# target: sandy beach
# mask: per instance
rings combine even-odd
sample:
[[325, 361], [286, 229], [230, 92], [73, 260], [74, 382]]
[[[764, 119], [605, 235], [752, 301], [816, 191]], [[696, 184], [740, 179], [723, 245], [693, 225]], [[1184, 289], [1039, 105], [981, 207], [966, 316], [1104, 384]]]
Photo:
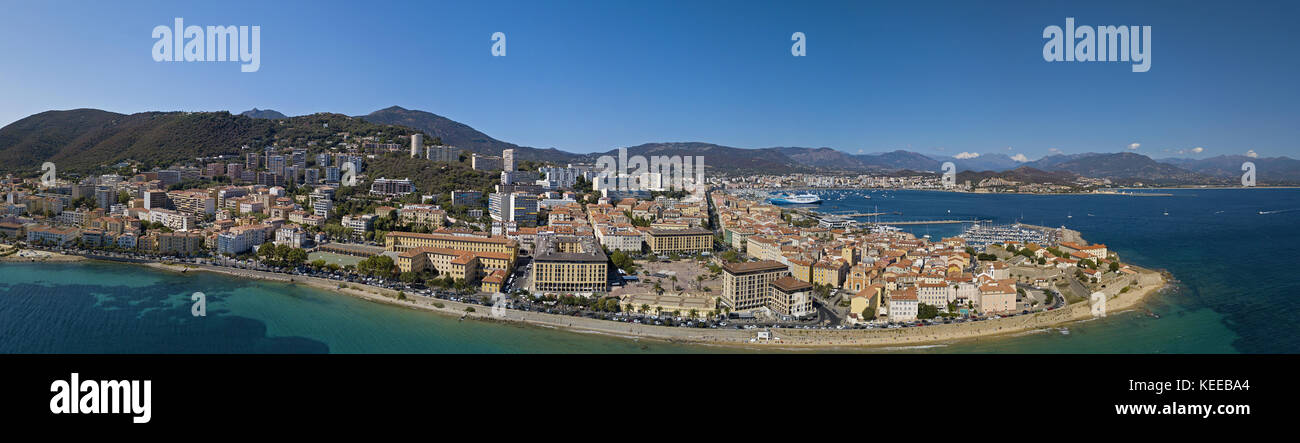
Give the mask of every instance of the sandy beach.
[[0, 254], [9, 254], [0, 257], [0, 262], [72, 262], [86, 260], [86, 258], [75, 255], [62, 254], [38, 250], [20, 249], [15, 253], [10, 254], [10, 251], [15, 247], [0, 245]]
[[[1015, 334], [1062, 326], [1073, 322], [1095, 318], [1089, 303], [1076, 303], [1056, 310], [1006, 318], [964, 323], [892, 329], [831, 330], [772, 328], [770, 339], [756, 340], [757, 330], [683, 328], [637, 324], [516, 310], [499, 310], [494, 314], [489, 306], [455, 302], [406, 293], [405, 300], [399, 300], [397, 291], [310, 277], [270, 273], [259, 271], [197, 265], [180, 266], [157, 263], [147, 263], [152, 268], [174, 272], [208, 271], [246, 278], [302, 284], [371, 301], [482, 321], [507, 322], [628, 338], [758, 349], [829, 350], [836, 348], [865, 348], [935, 344], [984, 337]], [[1163, 288], [1167, 280], [1159, 273], [1141, 268], [1136, 287], [1122, 293], [1115, 284], [1108, 289], [1107, 312], [1111, 315], [1136, 308], [1144, 299]]]

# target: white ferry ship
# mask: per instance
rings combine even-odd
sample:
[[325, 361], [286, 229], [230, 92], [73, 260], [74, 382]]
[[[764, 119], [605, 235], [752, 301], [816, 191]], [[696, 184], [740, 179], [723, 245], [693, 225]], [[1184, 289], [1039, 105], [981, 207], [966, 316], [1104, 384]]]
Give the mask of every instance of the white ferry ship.
[[818, 204], [822, 202], [822, 200], [819, 196], [812, 194], [800, 194], [798, 195], [785, 195], [773, 197], [769, 199], [769, 202], [775, 204]]

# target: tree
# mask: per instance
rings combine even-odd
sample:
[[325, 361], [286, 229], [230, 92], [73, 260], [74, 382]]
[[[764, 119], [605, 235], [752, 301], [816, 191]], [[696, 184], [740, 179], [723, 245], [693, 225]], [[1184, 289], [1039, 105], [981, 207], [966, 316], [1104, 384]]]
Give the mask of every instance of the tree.
[[1116, 272], [1120, 269], [1120, 265], [1118, 262], [1112, 261], [1109, 265], [1109, 271], [1112, 272]]
[[296, 267], [306, 262], [308, 255], [304, 249], [298, 248], [292, 248], [287, 255], [285, 261], [290, 265]]
[[274, 258], [276, 253], [276, 246], [272, 243], [264, 243], [259, 246], [257, 252], [257, 256], [265, 260], [269, 260]]
[[921, 319], [932, 319], [938, 315], [938, 308], [934, 306], [929, 305], [925, 303], [919, 303], [918, 306], [918, 312], [917, 317]]
[[737, 252], [733, 250], [727, 250], [722, 253], [721, 256], [722, 259], [729, 263], [736, 263], [740, 261]]
[[876, 316], [875, 312], [875, 308], [869, 307], [865, 307], [861, 313], [862, 320], [873, 320]]
[[389, 277], [394, 273], [395, 265], [391, 257], [383, 255], [376, 255], [358, 262], [357, 267], [358, 272], [365, 274], [381, 277]]
[[275, 259], [280, 262], [284, 262], [287, 261], [289, 253], [293, 248], [285, 244], [278, 244], [280, 245], [275, 245], [274, 254]]
[[399, 280], [405, 283], [409, 284], [414, 283], [419, 279], [418, 274], [411, 272], [403, 272], [399, 274]]
[[635, 273], [636, 266], [632, 258], [622, 251], [615, 251], [609, 256], [615, 266], [630, 274]]

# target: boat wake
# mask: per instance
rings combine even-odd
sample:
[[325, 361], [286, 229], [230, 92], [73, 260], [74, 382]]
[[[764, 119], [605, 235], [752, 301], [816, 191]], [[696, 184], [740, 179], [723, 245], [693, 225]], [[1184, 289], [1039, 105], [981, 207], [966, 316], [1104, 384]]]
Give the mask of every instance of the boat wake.
[[1261, 215], [1265, 215], [1281, 213], [1291, 212], [1300, 210], [1300, 208], [1295, 208], [1293, 209], [1278, 210], [1268, 211], [1259, 211], [1258, 214]]

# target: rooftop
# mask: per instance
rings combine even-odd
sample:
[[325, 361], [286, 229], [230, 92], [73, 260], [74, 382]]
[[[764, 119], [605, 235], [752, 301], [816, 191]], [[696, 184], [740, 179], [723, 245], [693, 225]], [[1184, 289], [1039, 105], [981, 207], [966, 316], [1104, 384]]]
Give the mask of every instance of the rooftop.
[[787, 266], [779, 262], [771, 260], [763, 260], [765, 261], [737, 263], [727, 263], [723, 265], [725, 271], [732, 274], [739, 274], [755, 272], [761, 272], [782, 271], [787, 269]]
[[[609, 260], [593, 236], [555, 235], [557, 236], [547, 236], [539, 238], [534, 253], [534, 261], [577, 262], [603, 263]], [[578, 252], [565, 252], [558, 250], [562, 243], [579, 243]]]
[[789, 293], [799, 292], [809, 290], [813, 288], [813, 285], [809, 283], [790, 276], [785, 276], [776, 280], [771, 283], [774, 287], [784, 292]]

